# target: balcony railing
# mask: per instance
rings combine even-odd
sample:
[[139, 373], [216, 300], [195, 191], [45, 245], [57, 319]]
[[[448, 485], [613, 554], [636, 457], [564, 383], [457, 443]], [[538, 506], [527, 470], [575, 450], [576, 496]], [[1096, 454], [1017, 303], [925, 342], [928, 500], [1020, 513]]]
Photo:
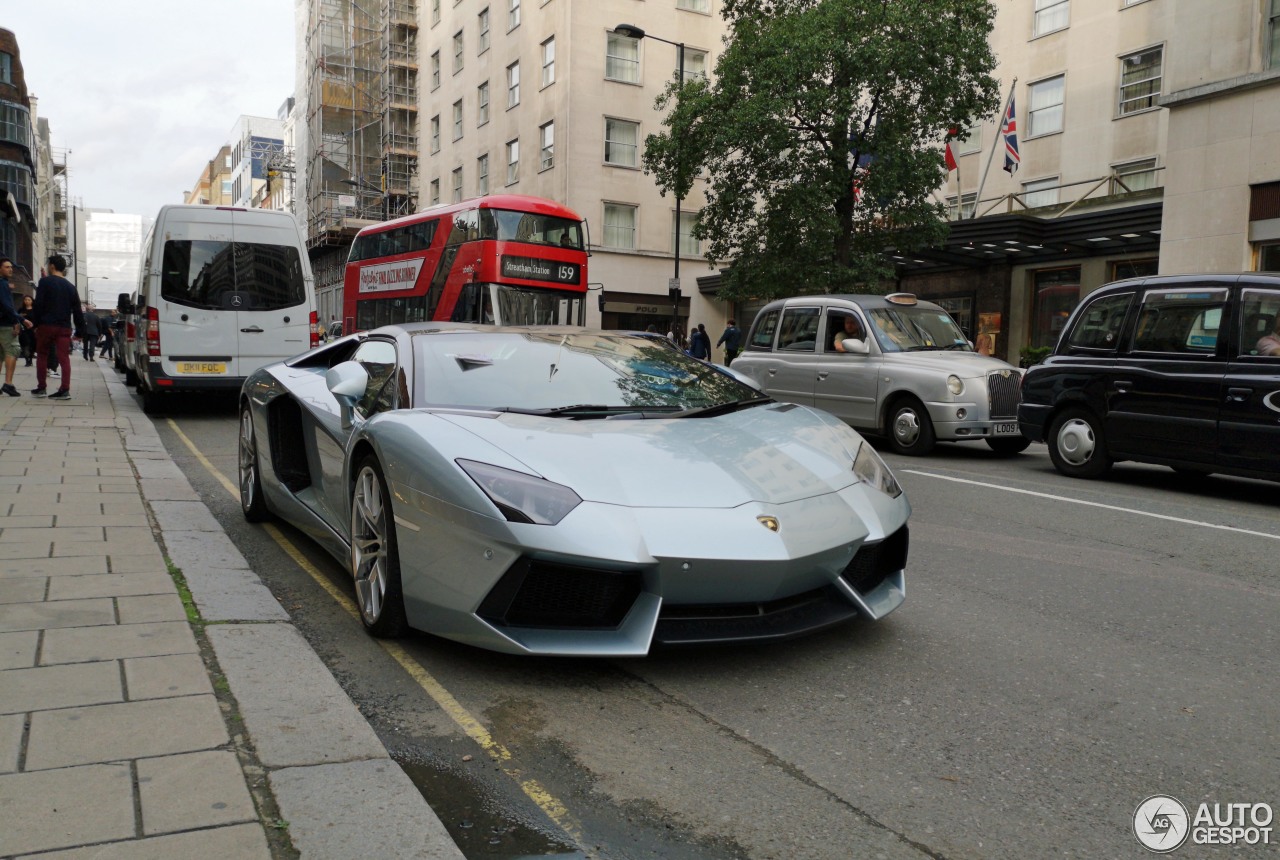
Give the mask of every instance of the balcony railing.
[[1080, 181], [1043, 186], [975, 201], [973, 194], [964, 195], [958, 200], [953, 196], [947, 198], [948, 220], [966, 220], [993, 214], [1033, 211], [1049, 218], [1061, 218], [1081, 205], [1123, 202], [1129, 195], [1136, 195], [1163, 188], [1163, 166], [1154, 166], [1140, 170], [1123, 172], [1113, 171], [1107, 175]]

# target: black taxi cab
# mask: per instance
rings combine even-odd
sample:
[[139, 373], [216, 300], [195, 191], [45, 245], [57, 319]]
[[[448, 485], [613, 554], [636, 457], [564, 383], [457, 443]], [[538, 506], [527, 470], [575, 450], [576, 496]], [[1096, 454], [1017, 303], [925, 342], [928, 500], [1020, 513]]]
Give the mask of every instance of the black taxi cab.
[[1073, 311], [1052, 355], [1025, 375], [1018, 414], [1021, 431], [1034, 442], [1045, 442], [1054, 465], [1064, 475], [1083, 478], [1101, 477], [1115, 462], [1127, 460], [1163, 465], [1184, 473], [1202, 475], [1215, 472], [1280, 481], [1280, 275], [1247, 273], [1216, 275], [1170, 275], [1120, 281], [1091, 292]]

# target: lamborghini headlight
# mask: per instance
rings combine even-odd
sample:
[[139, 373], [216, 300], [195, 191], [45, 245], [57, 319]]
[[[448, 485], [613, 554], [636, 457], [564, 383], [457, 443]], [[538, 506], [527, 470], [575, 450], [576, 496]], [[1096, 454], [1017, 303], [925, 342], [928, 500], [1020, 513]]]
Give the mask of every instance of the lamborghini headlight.
[[511, 522], [556, 525], [583, 500], [571, 489], [533, 475], [475, 461], [459, 459], [457, 463]]
[[955, 396], [961, 395], [964, 391], [964, 382], [957, 376], [953, 374], [948, 376], [947, 381], [947, 387], [950, 393]]
[[896, 498], [902, 494], [902, 489], [887, 466], [870, 444], [864, 441], [861, 445], [853, 464], [853, 471], [860, 481], [885, 493], [892, 498]]

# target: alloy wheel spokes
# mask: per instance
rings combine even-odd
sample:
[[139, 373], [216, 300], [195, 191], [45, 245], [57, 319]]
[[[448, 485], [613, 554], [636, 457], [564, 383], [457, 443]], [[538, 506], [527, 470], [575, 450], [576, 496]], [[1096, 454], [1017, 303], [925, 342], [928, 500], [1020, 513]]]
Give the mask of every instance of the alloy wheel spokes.
[[239, 452], [240, 480], [240, 489], [242, 498], [246, 504], [253, 504], [253, 492], [256, 475], [256, 452], [254, 448], [252, 417], [246, 410], [242, 416]]
[[373, 469], [365, 468], [359, 475], [353, 500], [352, 529], [353, 574], [361, 610], [367, 620], [375, 621], [381, 614], [385, 591], [386, 534], [380, 482]]

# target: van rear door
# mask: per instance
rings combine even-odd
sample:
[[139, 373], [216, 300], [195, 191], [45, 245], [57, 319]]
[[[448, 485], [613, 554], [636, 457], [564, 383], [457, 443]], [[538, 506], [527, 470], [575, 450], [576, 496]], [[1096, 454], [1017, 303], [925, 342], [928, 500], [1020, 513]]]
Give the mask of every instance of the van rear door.
[[247, 372], [239, 368], [237, 359], [238, 321], [227, 300], [234, 291], [233, 228], [227, 211], [214, 208], [181, 207], [162, 215], [156, 229], [159, 255], [159, 301], [151, 302], [159, 311], [162, 373], [177, 380], [194, 376], [244, 376]]
[[235, 289], [223, 299], [237, 312], [238, 362], [236, 375], [246, 376], [263, 366], [305, 352], [310, 346], [310, 313], [312, 309], [310, 275], [298, 227], [291, 215], [277, 212], [249, 210], [233, 211]]

